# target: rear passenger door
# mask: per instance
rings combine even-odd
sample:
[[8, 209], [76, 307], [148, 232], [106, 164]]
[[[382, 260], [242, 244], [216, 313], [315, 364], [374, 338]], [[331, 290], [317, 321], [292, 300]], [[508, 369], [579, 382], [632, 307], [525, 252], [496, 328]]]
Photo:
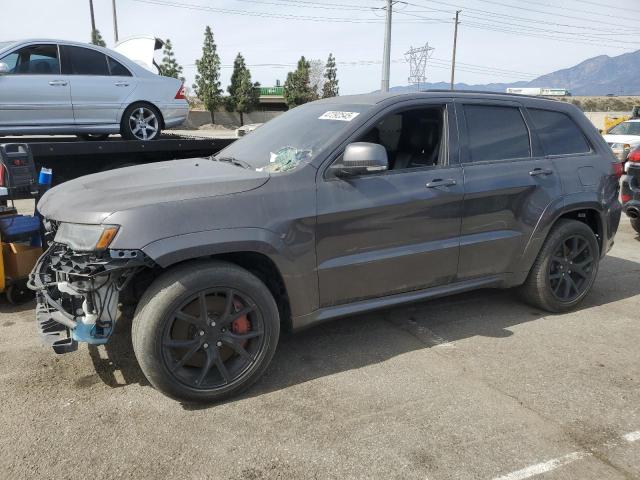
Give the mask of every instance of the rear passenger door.
[[515, 270], [538, 221], [548, 206], [561, 198], [561, 186], [553, 162], [545, 156], [525, 119], [527, 114], [519, 103], [507, 101], [477, 101], [470, 100], [456, 102], [456, 109], [460, 119], [461, 141], [461, 153], [465, 182], [465, 194], [462, 219], [460, 257], [458, 276], [460, 280], [511, 272]]
[[61, 45], [62, 71], [67, 74], [71, 84], [71, 96], [76, 124], [81, 125], [106, 124], [116, 124], [119, 120], [119, 114], [129, 96], [135, 88], [135, 79], [125, 67], [114, 59], [97, 50], [82, 47], [67, 45]]
[[581, 129], [568, 114], [562, 112], [528, 107], [527, 112], [537, 133], [543, 150], [547, 157], [552, 160], [555, 168], [562, 182], [563, 192], [566, 195], [600, 188], [598, 184], [603, 174], [610, 170], [608, 159], [600, 163], [603, 167], [605, 172], [597, 171], [594, 165], [599, 163], [594, 161], [593, 154], [595, 153]]

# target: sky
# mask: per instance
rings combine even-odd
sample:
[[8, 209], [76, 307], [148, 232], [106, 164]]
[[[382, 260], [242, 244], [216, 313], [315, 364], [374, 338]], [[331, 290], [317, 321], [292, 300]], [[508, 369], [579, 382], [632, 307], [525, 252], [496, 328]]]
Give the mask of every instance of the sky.
[[[434, 48], [426, 70], [427, 82], [449, 81], [453, 39], [455, 10], [461, 10], [458, 38], [456, 81], [475, 84], [529, 80], [598, 55], [614, 56], [640, 49], [640, 30], [630, 18], [640, 18], [640, 0], [619, 0], [614, 4], [599, 0], [542, 0], [538, 2], [515, 0], [409, 0], [393, 5], [391, 86], [408, 84], [409, 67], [404, 54], [411, 48], [427, 45]], [[117, 0], [119, 37], [148, 34], [171, 39], [178, 62], [182, 65], [189, 86], [195, 75], [195, 60], [200, 56], [205, 26], [211, 25], [222, 64], [222, 85], [226, 90], [236, 54], [241, 51], [255, 80], [267, 87], [284, 80], [300, 56], [325, 61], [330, 52], [336, 57], [341, 94], [364, 93], [380, 89], [384, 32], [385, 0]], [[0, 41], [37, 37], [89, 41], [91, 28], [88, 0], [0, 0], [0, 10], [3, 17]], [[96, 23], [109, 48], [113, 45], [111, 0], [94, 0]]]

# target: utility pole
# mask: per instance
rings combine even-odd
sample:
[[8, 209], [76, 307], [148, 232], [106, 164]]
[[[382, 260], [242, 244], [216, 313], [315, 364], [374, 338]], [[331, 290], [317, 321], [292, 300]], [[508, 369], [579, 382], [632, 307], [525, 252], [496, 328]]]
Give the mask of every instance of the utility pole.
[[456, 11], [455, 20], [454, 35], [453, 50], [451, 70], [451, 76], [450, 89], [454, 91], [455, 71], [456, 54], [457, 44], [457, 37], [459, 21], [459, 14], [461, 13], [461, 9]]
[[116, 44], [119, 41], [118, 34], [117, 13], [116, 8], [116, 0], [112, 0], [113, 23], [114, 34], [114, 38]]
[[391, 31], [393, 0], [386, 0], [386, 18], [385, 35], [383, 55], [381, 90], [383, 92], [389, 92], [390, 64]]
[[93, 0], [89, 0], [90, 9], [91, 23], [92, 28], [91, 33], [93, 39], [94, 32], [96, 31], [95, 20], [93, 4]]

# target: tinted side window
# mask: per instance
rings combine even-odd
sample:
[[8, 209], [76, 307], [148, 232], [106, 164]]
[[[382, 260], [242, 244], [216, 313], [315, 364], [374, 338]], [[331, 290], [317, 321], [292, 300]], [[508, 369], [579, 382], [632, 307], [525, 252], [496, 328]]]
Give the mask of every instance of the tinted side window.
[[515, 107], [476, 105], [464, 105], [468, 136], [469, 161], [500, 160], [530, 157], [530, 143], [528, 130], [519, 109]]
[[354, 141], [376, 143], [383, 146], [387, 152], [389, 164], [389, 170], [398, 170], [415, 168], [441, 166], [447, 164], [446, 151], [446, 141], [442, 141], [446, 134], [445, 115], [446, 110], [445, 106], [436, 105], [427, 107], [412, 109], [387, 115]]
[[106, 55], [100, 52], [86, 48], [71, 46], [61, 46], [63, 60], [62, 65], [63, 69], [63, 73], [75, 75], [86, 75], [109, 76], [109, 72], [106, 59]]
[[527, 109], [530, 115], [545, 152], [548, 155], [559, 155], [566, 154], [585, 153], [591, 150], [581, 130], [569, 116], [564, 113], [546, 110], [536, 109]]
[[60, 69], [58, 57], [57, 45], [31, 45], [20, 49], [0, 59], [4, 63], [8, 65], [10, 74], [51, 75], [56, 75], [60, 73]]
[[110, 72], [111, 76], [132, 76], [129, 70], [125, 67], [119, 62], [112, 58], [107, 55], [107, 59]]

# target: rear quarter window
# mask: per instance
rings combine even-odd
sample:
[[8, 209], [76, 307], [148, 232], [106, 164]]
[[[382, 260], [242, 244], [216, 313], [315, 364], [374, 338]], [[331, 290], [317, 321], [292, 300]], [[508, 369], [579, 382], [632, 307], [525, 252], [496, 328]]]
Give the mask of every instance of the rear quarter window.
[[584, 134], [571, 117], [563, 113], [549, 110], [539, 109], [527, 109], [531, 118], [546, 155], [561, 155], [587, 153], [591, 151], [591, 147], [587, 141]]

